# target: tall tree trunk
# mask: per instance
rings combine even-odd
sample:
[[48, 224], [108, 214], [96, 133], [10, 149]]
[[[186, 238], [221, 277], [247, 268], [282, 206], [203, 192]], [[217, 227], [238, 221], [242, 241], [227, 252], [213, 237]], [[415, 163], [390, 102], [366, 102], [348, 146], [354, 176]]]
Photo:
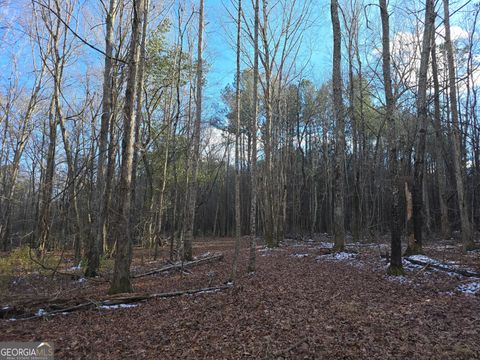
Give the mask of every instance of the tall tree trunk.
[[403, 273], [401, 254], [401, 237], [399, 211], [399, 187], [400, 181], [398, 173], [397, 146], [397, 142], [396, 127], [394, 117], [395, 101], [392, 90], [391, 69], [390, 40], [389, 17], [386, 0], [379, 0], [382, 26], [382, 64], [384, 83], [386, 104], [385, 115], [386, 122], [389, 127], [389, 134], [388, 138], [389, 144], [389, 169], [391, 192], [391, 259], [388, 273], [395, 275]]
[[131, 292], [132, 288], [130, 280], [130, 267], [132, 255], [132, 242], [130, 225], [132, 184], [133, 162], [136, 120], [135, 113], [135, 101], [137, 94], [137, 76], [138, 64], [140, 57], [140, 38], [142, 27], [144, 4], [144, 0], [134, 0], [134, 7], [132, 25], [132, 33], [130, 42], [127, 85], [125, 94], [124, 115], [124, 130], [122, 145], [122, 156], [121, 169], [118, 193], [118, 218], [116, 226], [117, 243], [113, 277], [109, 291], [112, 294], [127, 292]]
[[196, 109], [193, 134], [193, 150], [191, 155], [192, 159], [192, 177], [189, 184], [188, 199], [188, 204], [186, 220], [185, 238], [184, 243], [184, 254], [182, 254], [182, 259], [189, 261], [193, 259], [193, 249], [192, 251], [196, 210], [196, 201], [198, 186], [197, 180], [198, 176], [198, 170], [200, 159], [200, 137], [202, 113], [202, 98], [203, 76], [203, 42], [204, 20], [204, 0], [200, 0], [199, 9], [199, 19], [197, 53], [196, 86]]
[[432, 54], [432, 72], [434, 88], [434, 118], [433, 122], [435, 133], [435, 155], [436, 175], [439, 192], [439, 201], [441, 217], [440, 221], [441, 223], [441, 232], [443, 239], [449, 239], [451, 234], [450, 225], [448, 215], [446, 187], [446, 181], [447, 177], [445, 169], [444, 152], [445, 144], [444, 146], [443, 133], [441, 123], [440, 96], [440, 87], [438, 75], [438, 69], [436, 52], [435, 37], [432, 37], [432, 46], [431, 50]]
[[340, 23], [338, 13], [338, 0], [331, 0], [331, 15], [333, 31], [333, 65], [332, 76], [333, 96], [334, 114], [336, 123], [335, 126], [335, 153], [334, 176], [334, 232], [335, 250], [340, 251], [345, 248], [345, 229], [344, 225], [345, 211], [344, 207], [345, 149], [345, 130], [344, 113], [342, 93], [341, 56], [341, 34]]
[[109, 126], [112, 118], [113, 106], [112, 100], [113, 96], [112, 92], [113, 80], [113, 58], [114, 27], [117, 7], [117, 0], [110, 0], [109, 8], [106, 18], [105, 53], [103, 80], [102, 112], [100, 129], [96, 186], [96, 229], [90, 236], [85, 276], [89, 277], [93, 277], [97, 275], [100, 262], [100, 254], [102, 250], [102, 244], [106, 242], [107, 232], [106, 227], [108, 212], [104, 211], [106, 202], [106, 180], [108, 152], [108, 138]]
[[422, 242], [424, 222], [423, 203], [423, 197], [425, 161], [426, 134], [428, 122], [427, 81], [428, 70], [435, 19], [434, 4], [434, 0], [426, 0], [425, 23], [422, 44], [418, 85], [417, 102], [417, 120], [419, 124], [419, 137], [417, 147], [415, 153], [414, 178], [412, 198], [413, 204], [413, 219], [414, 241], [408, 244], [406, 254], [417, 254], [422, 252]]
[[465, 249], [473, 248], [475, 245], [473, 241], [471, 226], [468, 215], [467, 202], [464, 189], [462, 172], [461, 136], [459, 124], [457, 96], [456, 83], [454, 55], [452, 42], [451, 38], [450, 21], [449, 4], [448, 0], [443, 0], [444, 12], [445, 40], [445, 46], [447, 54], [448, 70], [448, 79], [450, 94], [451, 116], [453, 135], [453, 158], [454, 172], [459, 209], [462, 241]]
[[241, 122], [240, 83], [241, 72], [240, 71], [241, 27], [242, 5], [241, 0], [238, 0], [237, 31], [236, 56], [236, 80], [235, 103], [235, 112], [236, 110], [235, 123], [235, 244], [233, 264], [232, 269], [231, 280], [235, 281], [236, 277], [240, 248], [241, 226], [240, 188], [240, 148]]
[[136, 119], [135, 124], [135, 131], [134, 150], [132, 170], [132, 193], [131, 197], [132, 205], [131, 223], [132, 233], [132, 241], [136, 243], [139, 231], [139, 216], [136, 205], [137, 171], [138, 164], [140, 157], [140, 152], [144, 151], [142, 142], [140, 138], [140, 130], [143, 120], [143, 111], [142, 111], [144, 96], [144, 80], [145, 74], [144, 74], [146, 50], [146, 45], [148, 14], [148, 0], [144, 0], [142, 32], [140, 46], [140, 59], [137, 72], [137, 85], [136, 108], [135, 115]]
[[254, 272], [256, 267], [256, 229], [257, 213], [257, 124], [258, 102], [259, 63], [259, 51], [258, 47], [259, 25], [259, 0], [255, 0], [254, 9], [255, 14], [254, 25], [254, 58], [253, 81], [253, 112], [250, 125], [250, 134], [252, 143], [251, 148], [250, 180], [251, 192], [250, 215], [250, 246], [248, 270], [250, 272]]

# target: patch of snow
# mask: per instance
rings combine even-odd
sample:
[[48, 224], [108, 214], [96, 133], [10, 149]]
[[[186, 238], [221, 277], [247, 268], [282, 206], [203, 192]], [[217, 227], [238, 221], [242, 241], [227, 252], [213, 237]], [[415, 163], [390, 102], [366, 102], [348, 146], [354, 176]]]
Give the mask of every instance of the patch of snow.
[[274, 254], [275, 252], [284, 251], [284, 249], [278, 248], [270, 248], [265, 246], [265, 247], [259, 249], [258, 251], [262, 253], [261, 256], [266, 257], [264, 256], [269, 256], [270, 254]]
[[[445, 273], [449, 276], [454, 277], [461, 277], [461, 275], [452, 271], [444, 271], [450, 269], [462, 269], [470, 272], [474, 272], [474, 270], [467, 268], [462, 268], [457, 261], [448, 261], [442, 262], [424, 255], [412, 255], [407, 258], [414, 260], [421, 261], [428, 264], [438, 266], [440, 266], [445, 269], [443, 270], [432, 268], [428, 270]], [[405, 268], [416, 269], [422, 268], [425, 266], [417, 264], [414, 264], [404, 259], [403, 263]]]
[[402, 284], [406, 284], [411, 283], [411, 280], [404, 276], [386, 276], [386, 279], [389, 281], [398, 283]]
[[206, 290], [198, 292], [191, 294], [192, 295], [205, 294], [216, 293], [220, 291], [220, 289], [213, 289], [211, 290]]
[[476, 281], [478, 282], [472, 282], [464, 284], [459, 285], [457, 288], [457, 290], [461, 292], [466, 294], [470, 294], [474, 295], [475, 294], [480, 293], [480, 281]]
[[138, 306], [138, 304], [116, 304], [114, 305], [102, 305], [98, 308], [105, 309], [111, 309], [128, 308], [133, 308]]
[[438, 260], [430, 258], [430, 257], [423, 255], [414, 255], [407, 257], [413, 260], [420, 261], [431, 264], [441, 264]]
[[370, 243], [353, 242], [351, 243], [347, 243], [346, 246], [359, 247], [376, 247], [381, 246], [384, 244]]
[[461, 278], [461, 275], [457, 273], [453, 272], [447, 272], [447, 275], [451, 277], [454, 277]]
[[7, 310], [11, 307], [7, 305], [8, 306], [4, 306], [3, 305], [2, 310]]
[[87, 281], [88, 280], [84, 277], [82, 277], [78, 279], [77, 282], [79, 283], [83, 283]]
[[65, 270], [67, 271], [74, 271], [81, 270], [81, 263], [80, 263], [76, 266], [71, 267], [67, 269]]
[[309, 256], [309, 254], [305, 253], [296, 253], [289, 255], [292, 257], [300, 258], [304, 258]]
[[320, 260], [335, 260], [340, 261], [353, 259], [356, 255], [356, 254], [344, 252], [337, 252], [337, 253], [322, 255], [316, 257], [315, 260], [319, 261]]
[[39, 316], [43, 316], [47, 314], [47, 310], [46, 312], [45, 310], [41, 308], [39, 309], [38, 310], [35, 315], [41, 317]]
[[334, 247], [334, 243], [328, 242], [320, 242], [319, 245], [320, 247], [325, 248], [332, 249]]
[[416, 264], [414, 264], [404, 259], [402, 259], [402, 264], [405, 269], [407, 269], [414, 270], [423, 268], [423, 266]]
[[209, 252], [207, 252], [202, 254], [198, 257], [201, 258], [205, 258], [211, 256], [211, 253]]

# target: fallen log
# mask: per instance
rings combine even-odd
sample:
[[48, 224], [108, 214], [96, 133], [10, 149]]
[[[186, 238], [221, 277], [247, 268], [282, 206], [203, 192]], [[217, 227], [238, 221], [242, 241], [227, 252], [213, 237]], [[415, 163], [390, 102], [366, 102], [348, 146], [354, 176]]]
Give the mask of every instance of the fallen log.
[[[55, 310], [47, 311], [40, 309], [34, 314], [30, 313], [23, 314], [14, 320], [30, 320], [43, 317], [47, 317], [65, 313], [70, 313], [82, 309], [95, 308], [99, 308], [103, 306], [111, 306], [123, 304], [132, 304], [156, 298], [168, 298], [185, 295], [193, 295], [201, 293], [212, 293], [222, 291], [233, 287], [233, 285], [227, 285], [229, 284], [219, 286], [178, 291], [162, 293], [156, 293], [150, 294], [146, 293], [132, 294], [127, 295], [123, 294], [109, 297], [103, 300], [90, 300], [87, 302], [80, 303], [63, 308], [56, 308]], [[46, 306], [46, 308], [52, 308], [52, 306]]]
[[180, 270], [204, 264], [223, 260], [223, 254], [220, 254], [212, 256], [203, 258], [187, 262], [178, 262], [161, 268], [155, 269], [149, 271], [144, 273], [138, 274], [131, 276], [134, 278], [138, 278], [152, 275], [164, 272], [175, 270]]
[[480, 273], [464, 269], [452, 267], [439, 263], [433, 263], [416, 259], [413, 259], [409, 257], [404, 257], [405, 260], [410, 262], [410, 263], [426, 267], [430, 267], [447, 272], [450, 272], [458, 274], [467, 277], [480, 277]]

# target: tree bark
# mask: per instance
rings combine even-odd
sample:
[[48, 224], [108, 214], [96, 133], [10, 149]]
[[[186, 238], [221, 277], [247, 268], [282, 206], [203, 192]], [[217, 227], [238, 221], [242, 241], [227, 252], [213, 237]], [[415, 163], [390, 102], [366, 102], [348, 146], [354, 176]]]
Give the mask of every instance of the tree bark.
[[340, 23], [338, 13], [338, 0], [331, 0], [331, 15], [333, 31], [333, 65], [332, 76], [333, 96], [334, 114], [336, 123], [335, 126], [335, 152], [334, 175], [334, 233], [335, 249], [338, 251], [343, 251], [345, 247], [345, 227], [344, 223], [345, 213], [344, 205], [345, 159], [345, 128], [344, 111], [342, 95], [341, 55], [341, 34]]
[[382, 66], [384, 82], [386, 104], [385, 115], [386, 124], [389, 128], [388, 140], [389, 144], [389, 169], [391, 200], [391, 258], [388, 273], [395, 275], [402, 274], [403, 270], [401, 256], [401, 237], [399, 213], [399, 187], [400, 181], [398, 173], [397, 144], [396, 126], [394, 117], [395, 101], [392, 89], [391, 70], [390, 39], [389, 14], [386, 0], [379, 0], [382, 28]]
[[409, 243], [406, 252], [408, 255], [417, 254], [422, 252], [423, 230], [424, 225], [423, 202], [423, 197], [425, 161], [426, 134], [428, 121], [427, 82], [428, 71], [435, 20], [434, 0], [426, 0], [426, 6], [424, 27], [418, 84], [417, 105], [417, 120], [419, 124], [419, 135], [417, 147], [415, 153], [416, 155], [414, 169], [414, 178], [412, 199], [413, 201], [413, 219], [414, 239], [413, 243]]
[[453, 158], [454, 172], [460, 217], [462, 241], [466, 250], [475, 246], [473, 241], [471, 224], [468, 216], [467, 201], [465, 195], [462, 172], [461, 134], [459, 124], [456, 82], [454, 55], [452, 42], [451, 38], [449, 4], [448, 0], [443, 0], [444, 14], [445, 38], [445, 46], [447, 55], [448, 71], [448, 81], [450, 97], [451, 113], [451, 117], [453, 133], [452, 142], [453, 140]]
[[232, 271], [230, 278], [233, 283], [236, 279], [238, 260], [240, 249], [241, 225], [240, 191], [240, 148], [241, 122], [240, 82], [241, 72], [240, 66], [241, 32], [242, 1], [238, 0], [237, 30], [236, 49], [236, 79], [235, 102], [235, 180], [235, 244]]
[[140, 39], [142, 27], [144, 6], [144, 0], [134, 0], [134, 7], [132, 25], [132, 33], [130, 43], [128, 67], [128, 75], [125, 95], [124, 114], [124, 130], [122, 145], [122, 158], [121, 169], [118, 193], [118, 206], [117, 235], [117, 244], [114, 271], [109, 293], [113, 294], [133, 291], [130, 280], [130, 267], [132, 255], [132, 242], [130, 225], [133, 165], [134, 146], [136, 121], [135, 112], [135, 101], [137, 94], [137, 78], [138, 64], [140, 57]]
[[248, 270], [250, 272], [254, 272], [256, 267], [256, 244], [257, 196], [257, 124], [258, 102], [259, 61], [258, 37], [259, 35], [259, 0], [255, 0], [254, 11], [255, 12], [254, 19], [254, 58], [253, 81], [253, 112], [250, 127], [250, 134], [252, 143], [251, 148], [250, 181], [251, 191], [250, 214], [250, 246]]
[[200, 139], [202, 112], [202, 98], [203, 76], [203, 43], [204, 21], [204, 0], [200, 0], [199, 9], [198, 39], [197, 50], [196, 88], [196, 105], [194, 126], [193, 135], [192, 168], [192, 177], [189, 185], [185, 235], [183, 259], [189, 261], [193, 260], [193, 252], [192, 247], [193, 243], [196, 208], [196, 201], [198, 186], [198, 171], [200, 159]]
[[444, 150], [445, 145], [443, 138], [443, 133], [441, 123], [440, 96], [440, 87], [438, 75], [438, 70], [435, 40], [435, 35], [432, 38], [432, 46], [431, 50], [432, 54], [432, 73], [434, 89], [434, 118], [433, 122], [435, 133], [435, 155], [436, 175], [439, 191], [439, 201], [441, 217], [441, 234], [444, 239], [449, 239], [451, 234], [450, 225], [448, 215], [446, 187], [446, 181], [447, 177], [445, 169]]

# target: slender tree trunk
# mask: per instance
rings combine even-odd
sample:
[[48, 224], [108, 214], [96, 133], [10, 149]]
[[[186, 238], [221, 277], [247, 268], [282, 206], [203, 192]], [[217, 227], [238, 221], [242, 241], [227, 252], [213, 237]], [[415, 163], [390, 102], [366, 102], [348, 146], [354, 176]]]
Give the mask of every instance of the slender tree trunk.
[[256, 243], [257, 199], [257, 124], [258, 102], [259, 61], [258, 45], [259, 27], [259, 0], [255, 0], [254, 9], [255, 14], [254, 25], [254, 58], [253, 81], [253, 112], [250, 125], [250, 134], [252, 143], [251, 148], [250, 181], [251, 191], [250, 214], [250, 246], [248, 270], [250, 272], [254, 272], [256, 267]]
[[135, 115], [136, 119], [135, 124], [135, 138], [132, 171], [132, 193], [131, 197], [132, 205], [131, 223], [132, 233], [132, 241], [136, 244], [139, 231], [139, 216], [136, 205], [137, 187], [137, 169], [141, 151], [145, 151], [142, 148], [142, 142], [140, 138], [140, 130], [143, 120], [144, 84], [144, 80], [145, 74], [144, 74], [146, 51], [146, 45], [148, 14], [148, 0], [144, 0], [142, 31], [140, 45], [140, 59], [137, 72], [137, 85], [136, 108]]
[[449, 239], [451, 235], [448, 213], [446, 187], [446, 181], [447, 177], [445, 169], [444, 152], [444, 146], [443, 133], [441, 123], [440, 96], [440, 86], [438, 76], [438, 69], [436, 52], [435, 37], [432, 37], [432, 46], [431, 50], [432, 54], [432, 72], [434, 88], [434, 119], [433, 123], [435, 131], [435, 155], [436, 175], [439, 192], [439, 199], [441, 218], [440, 220], [441, 224], [441, 232], [443, 239]]
[[459, 124], [457, 96], [453, 47], [451, 38], [449, 4], [448, 0], [443, 0], [444, 12], [445, 38], [445, 46], [447, 54], [448, 70], [448, 79], [450, 94], [451, 116], [453, 135], [453, 158], [454, 172], [460, 217], [462, 241], [466, 250], [475, 246], [473, 241], [471, 225], [468, 216], [467, 201], [465, 195], [462, 173], [462, 158], [460, 144], [461, 146], [461, 136]]
[[422, 43], [422, 47], [418, 85], [417, 104], [417, 120], [419, 124], [419, 135], [417, 147], [415, 153], [414, 178], [412, 199], [413, 201], [413, 215], [414, 243], [409, 243], [406, 252], [408, 255], [422, 253], [422, 248], [424, 220], [424, 208], [423, 197], [425, 162], [426, 134], [428, 121], [427, 85], [428, 67], [430, 59], [431, 47], [435, 21], [434, 0], [426, 0], [425, 23]]
[[335, 121], [335, 153], [334, 176], [334, 231], [335, 249], [341, 252], [345, 247], [345, 229], [344, 225], [345, 211], [344, 207], [345, 149], [345, 125], [342, 92], [341, 57], [341, 34], [340, 23], [338, 13], [338, 0], [331, 0], [331, 15], [333, 31], [333, 68], [332, 75], [333, 97]]
[[84, 275], [88, 277], [93, 277], [97, 275], [100, 262], [100, 254], [102, 250], [102, 244], [106, 242], [107, 232], [106, 226], [108, 213], [104, 211], [106, 202], [106, 180], [108, 152], [108, 138], [109, 126], [111, 121], [113, 108], [112, 100], [113, 72], [113, 62], [112, 57], [113, 53], [114, 31], [115, 17], [116, 19], [117, 0], [110, 0], [109, 9], [106, 18], [105, 53], [103, 80], [102, 114], [101, 118], [97, 172], [96, 189], [96, 229], [90, 237], [87, 260], [87, 267]]
[[118, 202], [117, 241], [117, 245], [113, 276], [109, 293], [113, 294], [127, 292], [131, 292], [132, 288], [130, 280], [130, 267], [132, 255], [132, 244], [130, 224], [131, 206], [132, 182], [134, 146], [136, 121], [135, 112], [135, 101], [137, 94], [137, 78], [138, 64], [140, 57], [140, 38], [142, 26], [144, 5], [144, 0], [134, 0], [134, 7], [132, 25], [132, 33], [130, 42], [127, 85], [125, 94], [124, 115], [124, 132], [122, 144], [122, 159], [118, 195], [119, 200]]
[[389, 171], [391, 187], [391, 259], [388, 273], [395, 275], [402, 274], [403, 270], [401, 256], [401, 237], [399, 213], [399, 187], [400, 181], [398, 173], [397, 146], [397, 142], [396, 127], [394, 117], [395, 102], [392, 90], [391, 69], [389, 16], [386, 0], [379, 0], [382, 26], [382, 65], [384, 82], [386, 105], [385, 116], [386, 122], [389, 127]]
[[192, 177], [189, 184], [188, 199], [188, 204], [186, 222], [184, 248], [183, 260], [189, 261], [193, 259], [193, 251], [192, 246], [194, 234], [194, 230], [196, 210], [196, 202], [198, 183], [197, 184], [199, 161], [200, 163], [200, 137], [202, 113], [202, 98], [203, 76], [203, 42], [204, 20], [204, 0], [200, 0], [199, 15], [198, 42], [197, 46], [196, 93], [196, 109], [193, 134], [192, 169]]
[[231, 281], [235, 281], [236, 277], [240, 248], [241, 226], [240, 188], [240, 151], [241, 119], [240, 87], [240, 80], [241, 74], [240, 70], [241, 28], [242, 5], [242, 1], [238, 0], [237, 31], [236, 58], [236, 81], [235, 104], [236, 117], [235, 128], [235, 244], [233, 264], [232, 268]]

